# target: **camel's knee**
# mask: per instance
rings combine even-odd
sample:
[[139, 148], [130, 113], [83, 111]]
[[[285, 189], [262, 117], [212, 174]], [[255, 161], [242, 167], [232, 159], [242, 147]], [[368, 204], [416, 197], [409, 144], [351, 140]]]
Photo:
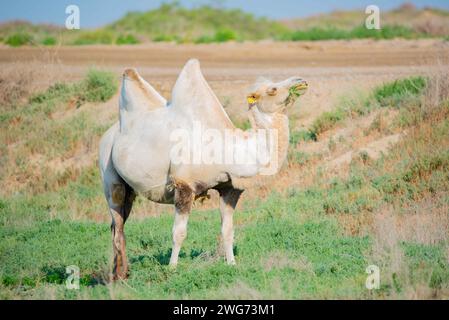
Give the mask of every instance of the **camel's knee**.
[[194, 197], [194, 193], [192, 189], [188, 184], [184, 182], [179, 180], [175, 180], [174, 182], [175, 192], [175, 197], [174, 199], [176, 211], [182, 214], [187, 214], [190, 212]]

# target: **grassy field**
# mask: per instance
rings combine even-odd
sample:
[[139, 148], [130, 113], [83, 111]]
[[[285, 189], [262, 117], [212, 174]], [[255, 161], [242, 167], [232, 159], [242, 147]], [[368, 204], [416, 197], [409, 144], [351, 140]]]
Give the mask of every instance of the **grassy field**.
[[337, 11], [329, 14], [299, 19], [279, 21], [256, 17], [252, 14], [236, 9], [226, 9], [205, 5], [189, 9], [183, 7], [177, 2], [169, 2], [156, 9], [145, 12], [130, 12], [120, 19], [106, 26], [94, 29], [67, 30], [62, 27], [47, 25], [36, 25], [26, 22], [16, 21], [0, 24], [0, 42], [13, 47], [25, 45], [50, 46], [61, 45], [83, 45], [102, 44], [131, 45], [148, 42], [205, 43], [220, 43], [224, 42], [269, 39], [281, 41], [303, 41], [355, 39], [387, 39], [402, 38], [407, 39], [430, 38], [448, 38], [449, 34], [448, 11], [430, 8], [420, 9], [403, 6], [394, 10], [382, 13], [382, 30], [367, 30], [364, 25], [366, 17], [363, 8], [356, 11]]
[[[183, 246], [177, 271], [168, 268], [171, 246], [172, 207], [139, 220], [132, 215], [126, 226], [128, 256], [132, 273], [128, 281], [111, 283], [109, 279], [112, 253], [106, 202], [103, 198], [96, 158], [83, 158], [97, 148], [99, 137], [117, 118], [102, 114], [96, 106], [112, 98], [117, 89], [117, 79], [108, 71], [91, 69], [83, 80], [73, 83], [58, 82], [39, 92], [27, 90], [28, 73], [1, 74], [9, 81], [0, 81], [2, 87], [0, 127], [1, 154], [0, 235], [0, 299], [56, 299], [197, 298], [201, 299], [272, 298], [276, 299], [351, 298], [359, 299], [398, 298], [449, 298], [449, 138], [449, 98], [447, 73], [405, 78], [382, 84], [362, 95], [335, 101], [333, 109], [317, 117], [307, 129], [292, 130], [288, 170], [309, 171], [312, 182], [272, 191], [264, 198], [255, 196], [242, 203], [235, 215], [235, 248], [237, 267], [226, 266], [217, 247], [220, 223], [219, 212], [198, 206], [192, 213], [187, 238]], [[326, 173], [323, 151], [312, 153], [305, 149], [327, 141], [325, 150], [336, 150], [345, 142], [329, 137], [332, 130], [345, 127], [348, 122], [362, 121], [374, 115], [363, 136], [381, 137], [401, 132], [403, 138], [388, 151], [375, 158], [367, 151], [354, 152], [345, 175]], [[81, 273], [81, 290], [67, 290], [64, 285], [67, 265], [78, 265]], [[372, 291], [365, 289], [366, 268], [373, 264], [380, 267], [381, 289]], [[134, 212], [149, 211], [148, 202], [138, 197]], [[388, 122], [384, 114], [392, 115]]]

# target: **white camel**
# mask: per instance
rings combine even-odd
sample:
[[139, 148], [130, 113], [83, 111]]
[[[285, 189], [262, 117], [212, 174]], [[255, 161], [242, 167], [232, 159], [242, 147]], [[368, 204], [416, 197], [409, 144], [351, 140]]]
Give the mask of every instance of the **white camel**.
[[[289, 132], [286, 108], [293, 104], [297, 97], [307, 89], [307, 83], [297, 76], [277, 83], [266, 81], [258, 84], [248, 96], [248, 104], [251, 110], [253, 126], [264, 129], [269, 139], [276, 139], [277, 152], [267, 163], [251, 162], [239, 163], [226, 161], [209, 163], [190, 161], [179, 161], [178, 157], [179, 153], [173, 152], [180, 144], [173, 137], [173, 133], [192, 132], [200, 125], [200, 134], [205, 134], [210, 129], [231, 137], [233, 142], [231, 149], [235, 152], [247, 151], [251, 159], [255, 158], [254, 150], [247, 150], [252, 141], [257, 141], [257, 132], [253, 130], [244, 132], [233, 125], [217, 98], [208, 85], [202, 74], [197, 60], [190, 60], [184, 67], [175, 84], [172, 94], [172, 102], [167, 105], [166, 100], [162, 97], [131, 68], [124, 71], [119, 106], [119, 123], [110, 128], [101, 139], [100, 144], [99, 160], [105, 195], [112, 215], [112, 229], [114, 256], [113, 278], [126, 278], [128, 274], [128, 266], [125, 251], [124, 225], [129, 215], [136, 194], [140, 194], [157, 203], [175, 204], [175, 220], [172, 232], [173, 238], [173, 246], [170, 261], [170, 266], [176, 266], [181, 245], [187, 234], [187, 222], [194, 198], [206, 194], [209, 189], [216, 189], [220, 194], [221, 228], [222, 243], [227, 263], [234, 264], [233, 243], [233, 213], [238, 200], [243, 191], [235, 183], [239, 179], [258, 175], [274, 162], [283, 163], [287, 155]], [[191, 146], [199, 143], [191, 141], [181, 146]], [[200, 147], [205, 147], [206, 142], [200, 140]], [[267, 150], [268, 154], [272, 155], [274, 150]]]

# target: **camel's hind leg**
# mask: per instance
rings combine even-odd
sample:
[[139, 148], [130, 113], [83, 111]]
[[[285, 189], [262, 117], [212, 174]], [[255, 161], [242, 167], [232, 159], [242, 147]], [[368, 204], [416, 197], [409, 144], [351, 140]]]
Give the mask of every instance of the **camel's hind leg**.
[[227, 264], [235, 264], [235, 260], [233, 250], [234, 231], [233, 228], [233, 214], [238, 201], [241, 194], [243, 190], [232, 188], [234, 187], [226, 187], [228, 188], [219, 189], [220, 199], [221, 225], [221, 236], [222, 244]]
[[172, 231], [173, 240], [173, 244], [171, 256], [170, 261], [170, 266], [174, 267], [177, 265], [180, 249], [183, 242], [187, 235], [187, 226], [188, 220], [192, 205], [194, 197], [193, 191], [188, 184], [181, 182], [175, 182], [175, 195], [174, 199], [175, 207], [175, 216], [174, 223]]
[[111, 228], [112, 236], [112, 240], [114, 256], [113, 277], [114, 280], [127, 278], [129, 269], [126, 255], [124, 226], [131, 210], [135, 195], [132, 189], [124, 183], [120, 184], [115, 184], [111, 185], [113, 205], [110, 204], [110, 209], [112, 220]]

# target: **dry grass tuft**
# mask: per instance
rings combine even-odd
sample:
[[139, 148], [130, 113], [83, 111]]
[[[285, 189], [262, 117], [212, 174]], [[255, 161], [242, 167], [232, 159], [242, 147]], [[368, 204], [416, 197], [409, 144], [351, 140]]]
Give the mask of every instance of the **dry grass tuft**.
[[9, 106], [13, 104], [21, 104], [32, 94], [45, 89], [61, 79], [62, 75], [60, 71], [62, 67], [60, 63], [54, 61], [44, 57], [42, 60], [36, 60], [26, 63], [20, 62], [10, 63], [0, 67], [0, 106]]
[[0, 73], [0, 105], [9, 105], [13, 103], [21, 100], [35, 90], [34, 88], [37, 75], [36, 69], [25, 65], [16, 63], [16, 64], [3, 67]]

